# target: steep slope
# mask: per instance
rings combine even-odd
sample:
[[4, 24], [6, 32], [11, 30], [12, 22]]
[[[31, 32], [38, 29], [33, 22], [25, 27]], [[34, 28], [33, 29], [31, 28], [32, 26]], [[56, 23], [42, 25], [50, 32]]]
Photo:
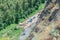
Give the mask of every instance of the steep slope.
[[[60, 40], [60, 36], [59, 36], [60, 34], [59, 34], [60, 32], [59, 31], [60, 31], [59, 29], [60, 29], [60, 25], [59, 24], [60, 24], [60, 0], [49, 0], [46, 2], [46, 5], [43, 11], [39, 15], [38, 23], [36, 28], [34, 28], [34, 31], [31, 34], [33, 34], [35, 36], [32, 39], [30, 39], [30, 36], [28, 40]], [[37, 30], [38, 29], [38, 30]], [[37, 30], [37, 31], [36, 30]]]

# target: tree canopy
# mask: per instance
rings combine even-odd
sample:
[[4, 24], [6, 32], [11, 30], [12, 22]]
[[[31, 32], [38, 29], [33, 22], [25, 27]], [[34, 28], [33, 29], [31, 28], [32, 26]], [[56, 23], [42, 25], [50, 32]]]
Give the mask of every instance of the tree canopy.
[[0, 0], [0, 30], [2, 30], [2, 29], [7, 27], [5, 26], [7, 26], [14, 23], [18, 24], [19, 20], [20, 19], [24, 19], [28, 17], [28, 15], [29, 15], [36, 10], [38, 10], [40, 4], [45, 2], [45, 0]]

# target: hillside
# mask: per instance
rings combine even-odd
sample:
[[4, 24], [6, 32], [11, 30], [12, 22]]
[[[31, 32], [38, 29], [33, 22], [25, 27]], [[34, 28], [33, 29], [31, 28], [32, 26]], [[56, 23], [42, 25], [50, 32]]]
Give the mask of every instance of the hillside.
[[0, 40], [60, 40], [60, 0], [0, 0]]
[[60, 22], [60, 0], [48, 0], [46, 3], [44, 10], [41, 12], [40, 11], [39, 17], [37, 23], [36, 21], [37, 25], [33, 28], [33, 30], [30, 35], [27, 39], [28, 40], [60, 40], [60, 24], [59, 26]]
[[0, 0], [0, 40], [19, 40], [19, 37], [24, 30], [24, 28], [23, 27], [26, 27], [24, 26], [22, 27], [20, 24], [20, 23], [24, 23], [25, 21], [29, 19], [30, 21], [30, 18], [39, 12], [40, 10], [44, 9], [45, 3], [46, 0]]
[[24, 20], [30, 17], [30, 16], [36, 14], [32, 12], [36, 12], [34, 11], [39, 10], [40, 5], [44, 3], [45, 1], [46, 0], [41, 1], [43, 0], [31, 0], [33, 1], [27, 0], [0, 0], [0, 30], [4, 29], [11, 24], [15, 24], [13, 23], [17, 24], [21, 22], [26, 21]]

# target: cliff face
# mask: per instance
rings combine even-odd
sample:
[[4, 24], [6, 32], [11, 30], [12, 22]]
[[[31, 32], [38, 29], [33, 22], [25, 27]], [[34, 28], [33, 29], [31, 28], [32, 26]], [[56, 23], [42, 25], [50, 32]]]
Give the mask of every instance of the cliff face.
[[[47, 16], [49, 15], [50, 17], [49, 16], [48, 21], [53, 21], [51, 20], [56, 19], [59, 20], [60, 16], [59, 18], [60, 12], [59, 14], [60, 8], [60, 0], [48, 0], [46, 3], [46, 5], [44, 9], [40, 15], [40, 19], [42, 19]], [[58, 18], [59, 19], [57, 19], [57, 18]]]
[[[38, 22], [37, 26], [36, 26], [31, 34], [35, 36], [31, 39], [34, 40], [35, 37], [36, 39], [37, 40], [60, 40], [60, 35], [59, 37], [60, 33], [59, 35], [60, 31], [59, 33], [60, 29], [60, 24], [59, 26], [60, 22], [60, 0], [47, 0], [46, 5], [44, 9], [39, 15]], [[29, 36], [29, 39], [28, 40], [31, 38]]]
[[[60, 32], [59, 31], [60, 31], [60, 25], [59, 24], [60, 24], [60, 0], [49, 0], [46, 2], [46, 5], [43, 11], [41, 12], [41, 14], [40, 14], [39, 18], [40, 20], [39, 21], [40, 21], [40, 23], [42, 23], [42, 24], [38, 24], [39, 26], [36, 26], [40, 28], [40, 30], [44, 30], [44, 32], [43, 31], [40, 33], [40, 36], [42, 35], [43, 37], [40, 37], [38, 40], [43, 40], [44, 39], [44, 40], [60, 40], [59, 38], [60, 38], [59, 36], [60, 34], [59, 34]], [[56, 34], [55, 32], [57, 32]], [[45, 19], [43, 20], [43, 19]], [[43, 23], [42, 22], [43, 21]], [[45, 26], [43, 27], [43, 26]], [[56, 30], [58, 30], [56, 31]], [[44, 27], [45, 27], [45, 28]], [[54, 34], [53, 33], [54, 33]], [[43, 34], [43, 35], [42, 34]], [[52, 37], [52, 38], [51, 38]], [[55, 38], [54, 38], [55, 37]]]

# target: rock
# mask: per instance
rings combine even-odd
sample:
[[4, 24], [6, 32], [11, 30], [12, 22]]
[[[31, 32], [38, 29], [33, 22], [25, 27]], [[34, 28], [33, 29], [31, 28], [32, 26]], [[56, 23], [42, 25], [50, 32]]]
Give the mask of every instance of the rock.
[[47, 40], [53, 40], [53, 37], [52, 36], [48, 36], [44, 39]]
[[60, 29], [60, 24], [59, 25], [58, 23], [57, 28]]

